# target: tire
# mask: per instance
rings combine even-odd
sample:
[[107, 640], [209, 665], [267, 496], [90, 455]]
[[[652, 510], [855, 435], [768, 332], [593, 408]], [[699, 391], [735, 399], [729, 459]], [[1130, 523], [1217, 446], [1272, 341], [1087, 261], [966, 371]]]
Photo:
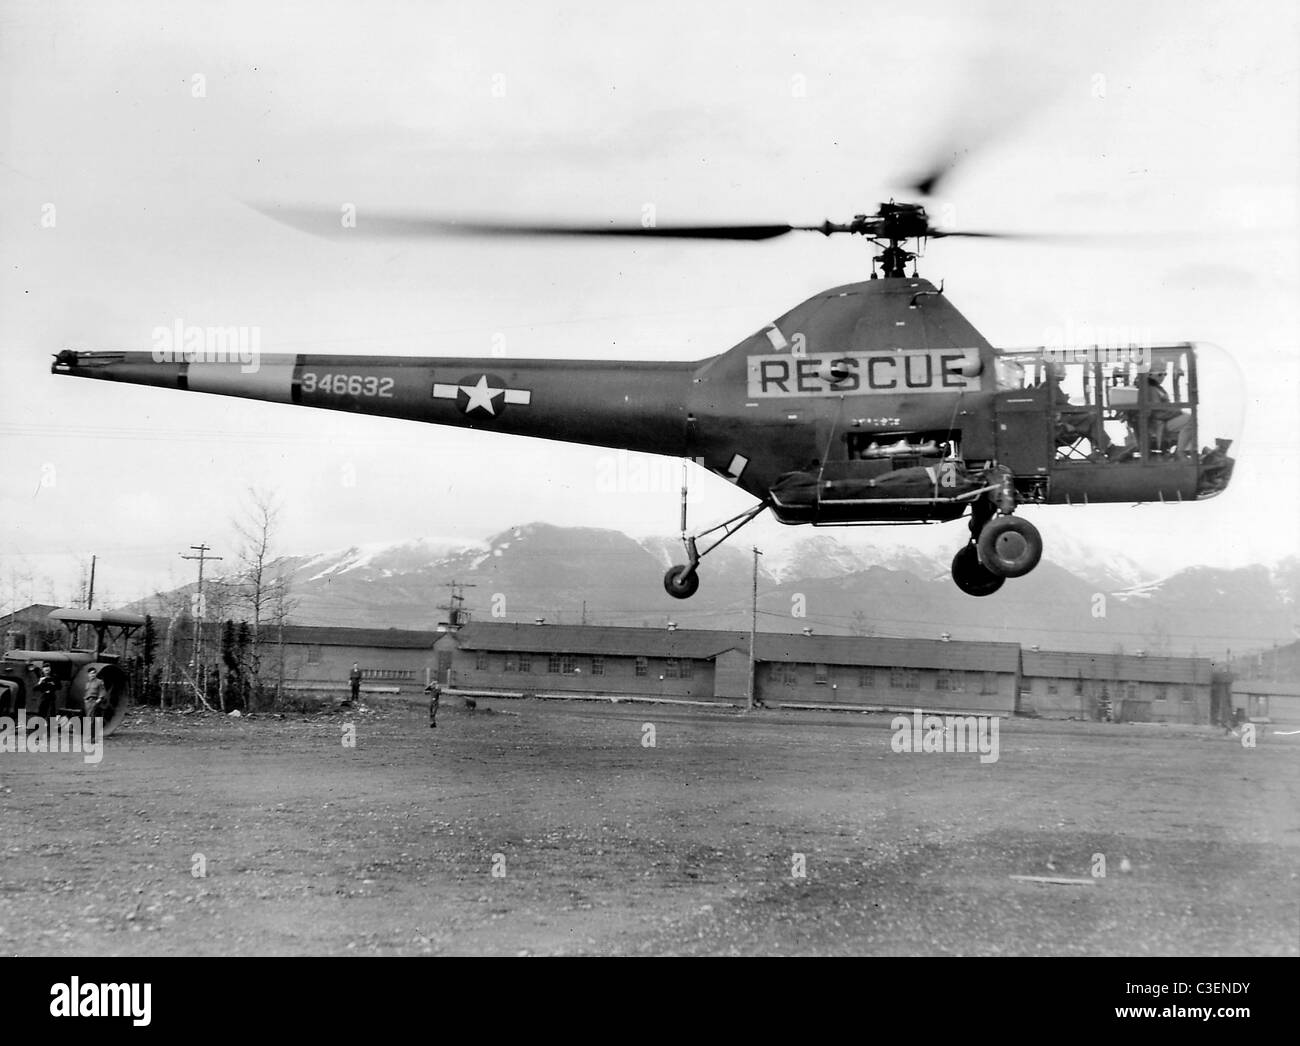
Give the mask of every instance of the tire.
[[685, 599], [694, 595], [698, 589], [700, 583], [698, 573], [692, 570], [689, 575], [683, 576], [689, 568], [684, 565], [677, 565], [669, 569], [664, 576], [664, 586], [667, 593], [671, 596], [678, 599]]
[[1005, 582], [1005, 578], [992, 573], [980, 563], [975, 545], [969, 544], [961, 549], [954, 557], [952, 564], [952, 577], [959, 589], [968, 595], [979, 597], [991, 595], [1000, 589]]
[[1043, 549], [1042, 539], [1037, 529], [1028, 521], [1016, 516], [996, 516], [982, 529], [976, 544], [980, 563], [990, 572], [1003, 578], [1016, 578], [1028, 574], [1039, 562]]

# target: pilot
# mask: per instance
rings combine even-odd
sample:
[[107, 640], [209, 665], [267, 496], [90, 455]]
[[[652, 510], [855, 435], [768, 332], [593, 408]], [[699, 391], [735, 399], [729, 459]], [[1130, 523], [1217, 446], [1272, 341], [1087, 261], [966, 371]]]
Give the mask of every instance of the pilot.
[[1162, 363], [1155, 363], [1146, 377], [1146, 392], [1150, 404], [1148, 424], [1153, 428], [1159, 423], [1163, 422], [1163, 436], [1155, 449], [1164, 451], [1171, 442], [1176, 442], [1174, 460], [1181, 460], [1191, 449], [1192, 431], [1190, 424], [1191, 418], [1190, 414], [1167, 405], [1172, 401], [1162, 384], [1167, 374], [1167, 367]]

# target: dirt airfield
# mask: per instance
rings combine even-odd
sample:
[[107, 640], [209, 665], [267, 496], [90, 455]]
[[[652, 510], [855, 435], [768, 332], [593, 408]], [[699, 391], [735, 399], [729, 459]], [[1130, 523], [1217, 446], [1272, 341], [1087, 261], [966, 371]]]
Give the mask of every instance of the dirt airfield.
[[1300, 737], [1262, 733], [1254, 750], [1214, 728], [1003, 720], [996, 763], [972, 753], [911, 754], [892, 751], [889, 714], [684, 709], [663, 705], [491, 700], [471, 711], [448, 699], [432, 731], [422, 705], [393, 699], [310, 715], [239, 717], [135, 709], [95, 766], [75, 754], [0, 754], [0, 953], [21, 955], [630, 954], [1300, 955]]

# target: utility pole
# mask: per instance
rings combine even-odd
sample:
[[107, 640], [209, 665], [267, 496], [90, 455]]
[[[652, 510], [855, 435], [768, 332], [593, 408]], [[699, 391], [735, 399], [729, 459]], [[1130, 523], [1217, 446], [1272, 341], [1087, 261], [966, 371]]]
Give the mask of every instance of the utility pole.
[[88, 610], [93, 609], [94, 587], [97, 556], [93, 555], [90, 570], [86, 609]]
[[456, 631], [470, 620], [470, 612], [464, 609], [464, 600], [463, 589], [477, 587], [475, 584], [458, 582], [454, 578], [445, 587], [449, 587], [452, 593], [447, 604], [441, 604], [436, 608], [448, 611], [448, 619], [447, 623], [451, 631]]
[[757, 624], [757, 606], [758, 560], [762, 554], [756, 546], [752, 548], [754, 558], [753, 565], [752, 599], [751, 612], [751, 626], [749, 640], [748, 674], [747, 693], [747, 710], [752, 711], [755, 705], [755, 688], [756, 680], [755, 647]]
[[210, 546], [203, 544], [189, 547], [199, 555], [189, 555], [181, 554], [182, 559], [198, 561], [197, 604], [195, 608], [195, 623], [192, 662], [194, 667], [196, 683], [196, 688], [202, 694], [202, 682], [199, 675], [199, 656], [202, 621], [205, 612], [204, 593], [204, 567], [207, 560], [218, 561], [224, 557], [206, 555], [210, 550]]

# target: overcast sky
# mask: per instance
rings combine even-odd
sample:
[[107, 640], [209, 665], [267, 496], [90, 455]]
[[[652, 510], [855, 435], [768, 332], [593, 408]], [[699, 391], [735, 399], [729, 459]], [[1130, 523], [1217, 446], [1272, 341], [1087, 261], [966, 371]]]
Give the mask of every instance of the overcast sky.
[[[49, 355], [62, 347], [149, 349], [155, 326], [260, 326], [263, 350], [488, 355], [502, 339], [508, 356], [696, 359], [723, 351], [816, 291], [868, 275], [868, 249], [854, 238], [795, 237], [761, 244], [467, 241], [325, 243], [267, 219], [240, 201], [417, 208], [449, 214], [636, 221], [651, 202], [660, 221], [841, 221], [887, 200], [957, 127], [972, 152], [931, 208], [954, 227], [1137, 233], [1110, 249], [936, 241], [921, 268], [995, 345], [1041, 345], [1049, 331], [1124, 330], [1158, 341], [1201, 340], [1224, 346], [1242, 377], [1201, 386], [1212, 428], [1228, 434], [1242, 415], [1236, 480], [1227, 495], [1201, 506], [1033, 510], [1045, 534], [1081, 537], [1168, 570], [1186, 562], [1231, 565], [1295, 555], [1300, 538], [1297, 334], [1297, 19], [1291, 2], [899, 4], [142, 3], [0, 4], [0, 602], [69, 598], [84, 558], [99, 553], [102, 589], [119, 601], [193, 577], [178, 555], [201, 540], [232, 556], [231, 520], [249, 486], [275, 491], [284, 503], [280, 550], [298, 552], [425, 537], [475, 539], [531, 519], [667, 534], [677, 529], [676, 469], [658, 469], [654, 490], [609, 489], [609, 451], [51, 376]], [[748, 499], [720, 480], [698, 475], [695, 523], [740, 510]], [[872, 529], [845, 539], [911, 542], [913, 529]], [[780, 527], [767, 521], [745, 537], [762, 545]]]

